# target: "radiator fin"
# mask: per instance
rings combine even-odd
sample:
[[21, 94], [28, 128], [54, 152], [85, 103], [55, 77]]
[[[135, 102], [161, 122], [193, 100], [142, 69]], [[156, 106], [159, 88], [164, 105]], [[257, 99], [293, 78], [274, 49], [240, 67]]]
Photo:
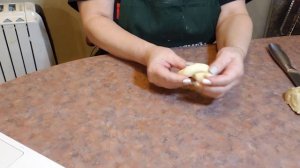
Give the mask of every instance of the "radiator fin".
[[0, 26], [1, 31], [0, 32], [0, 39], [4, 39], [5, 40], [0, 40], [0, 48], [1, 54], [0, 61], [2, 65], [4, 76], [6, 80], [7, 81], [12, 80], [16, 78], [13, 65], [9, 54], [8, 49], [6, 42], [6, 38], [4, 32], [3, 26]]
[[11, 24], [7, 25], [3, 25], [4, 30], [6, 37], [6, 41], [8, 45], [9, 52], [11, 57], [14, 68], [15, 68], [16, 76], [19, 77], [26, 74], [24, 66], [22, 57], [19, 46], [18, 41], [17, 35], [16, 33], [15, 26]]
[[[55, 64], [54, 57], [48, 58], [50, 57], [47, 57], [43, 56], [48, 54], [46, 53], [52, 52], [48, 50], [52, 48], [48, 48], [45, 46], [51, 46], [49, 41], [47, 41], [41, 38], [39, 38], [43, 36], [43, 34], [47, 34], [46, 29], [38, 24], [30, 23], [27, 24], [30, 26], [29, 32], [31, 40], [33, 52], [35, 56], [35, 60], [37, 65], [37, 70], [40, 70]], [[45, 45], [40, 45], [43, 44]], [[41, 56], [38, 56], [39, 55]]]
[[19, 41], [20, 45], [21, 52], [24, 59], [24, 63], [26, 71], [26, 73], [30, 73], [36, 71], [36, 68], [33, 55], [31, 48], [31, 46], [26, 24], [16, 24], [16, 28]]
[[5, 76], [3, 70], [1, 62], [0, 63], [0, 83], [2, 83], [6, 82]]

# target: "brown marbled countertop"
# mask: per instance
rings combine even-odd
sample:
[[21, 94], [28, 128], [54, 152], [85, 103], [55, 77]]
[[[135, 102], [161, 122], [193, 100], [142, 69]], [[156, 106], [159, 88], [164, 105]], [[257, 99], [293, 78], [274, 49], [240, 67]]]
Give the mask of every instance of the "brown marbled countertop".
[[[300, 167], [300, 116], [296, 115], [283, 100], [282, 95], [292, 84], [282, 71], [274, 62], [265, 49], [269, 42], [278, 42], [288, 54], [296, 68], [300, 69], [300, 36], [254, 40], [246, 60], [245, 75], [241, 84], [232, 90], [222, 98], [215, 100], [207, 99], [196, 93], [182, 89], [176, 90], [166, 90], [150, 85], [147, 80], [144, 67], [107, 56], [92, 57], [55, 66], [45, 71], [37, 72], [10, 82], [0, 85], [0, 131], [55, 161], [67, 167], [90, 168], [129, 167], [133, 168], [148, 167], [176, 167], [180, 168], [217, 167], [285, 168]], [[190, 61], [205, 62], [212, 60], [215, 53], [215, 46], [198, 48], [182, 49], [175, 49], [177, 53]]]

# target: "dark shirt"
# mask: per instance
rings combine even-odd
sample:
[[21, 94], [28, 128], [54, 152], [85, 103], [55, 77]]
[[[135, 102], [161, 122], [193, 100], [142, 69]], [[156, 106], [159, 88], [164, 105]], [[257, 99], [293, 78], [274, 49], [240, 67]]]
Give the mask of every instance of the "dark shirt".
[[[68, 0], [69, 5], [73, 8], [78, 11], [77, 1], [86, 1], [84, 0]], [[236, 0], [219, 0], [221, 6], [225, 4], [231, 2]], [[246, 0], [247, 3], [251, 1], [252, 0]]]
[[[119, 25], [129, 32], [145, 40], [158, 45], [168, 47], [175, 47], [188, 45], [195, 44], [204, 44], [211, 43], [215, 41], [215, 28], [220, 10], [220, 6], [234, 1], [236, 0], [215, 0], [210, 3], [214, 5], [209, 5], [203, 10], [201, 5], [199, 6], [195, 6], [196, 10], [188, 10], [189, 12], [185, 12], [183, 18], [194, 18], [190, 16], [198, 15], [200, 13], [204, 18], [203, 20], [208, 19], [205, 21], [200, 20], [198, 22], [194, 19], [186, 19], [181, 23], [176, 12], [171, 8], [166, 8], [171, 15], [166, 19], [165, 17], [158, 17], [161, 24], [153, 24], [150, 27], [149, 24], [158, 22], [158, 20], [152, 18], [154, 17], [151, 12], [143, 12], [146, 7], [143, 3], [134, 2], [129, 0], [130, 1], [123, 1], [128, 3], [123, 6], [123, 15], [121, 14], [120, 19], [115, 20]], [[68, 2], [74, 9], [78, 10], [77, 1], [88, 1], [86, 0], [68, 0]], [[130, 9], [131, 5], [135, 5], [139, 7], [134, 12]], [[171, 31], [166, 25], [175, 25]], [[148, 24], [144, 24], [144, 18], [148, 19]], [[141, 13], [140, 17], [135, 17], [137, 12]], [[115, 0], [115, 3], [121, 2], [122, 5], [122, 0]], [[114, 14], [114, 19], [118, 18], [115, 12]], [[157, 12], [155, 16], [164, 13]], [[184, 25], [190, 29], [184, 29], [184, 26], [179, 25]], [[129, 17], [123, 17], [125, 13]], [[210, 0], [206, 0], [208, 1], [203, 2], [210, 2]], [[175, 4], [178, 1], [174, 1]], [[164, 16], [163, 14], [158, 16]], [[156, 10], [154, 9], [152, 12]], [[178, 23], [174, 21], [178, 21]]]

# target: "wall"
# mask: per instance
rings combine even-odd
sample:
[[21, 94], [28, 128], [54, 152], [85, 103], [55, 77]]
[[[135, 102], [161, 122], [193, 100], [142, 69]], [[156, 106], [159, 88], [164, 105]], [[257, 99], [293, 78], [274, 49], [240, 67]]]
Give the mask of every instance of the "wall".
[[269, 8], [272, 0], [252, 0], [251, 2], [247, 4], [247, 8], [252, 19], [254, 24], [254, 27], [253, 38], [260, 38], [264, 36], [266, 24], [267, 22], [269, 12]]
[[[80, 19], [78, 13], [67, 5], [67, 0], [26, 0], [27, 1], [36, 3], [40, 5], [44, 10], [45, 14], [52, 37], [54, 42], [55, 48], [59, 63], [61, 63], [85, 57], [89, 56], [91, 52], [92, 48], [87, 46], [85, 42], [85, 37], [82, 31], [82, 27]], [[247, 5], [247, 6], [254, 23], [254, 29], [253, 38], [258, 38], [263, 37], [265, 27], [268, 13], [269, 5], [272, 0], [254, 0]], [[0, 0], [0, 2], [24, 2], [25, 0]]]

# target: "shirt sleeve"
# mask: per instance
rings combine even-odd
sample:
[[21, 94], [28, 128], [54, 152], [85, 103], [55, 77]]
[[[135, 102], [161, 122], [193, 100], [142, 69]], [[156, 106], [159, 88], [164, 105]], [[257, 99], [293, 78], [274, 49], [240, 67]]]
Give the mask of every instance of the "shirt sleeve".
[[[225, 4], [231, 2], [236, 0], [219, 0], [221, 6]], [[250, 2], [252, 0], [246, 0], [246, 3]]]
[[78, 11], [78, 8], [77, 1], [85, 1], [83, 0], [68, 0], [68, 4], [74, 9]]

